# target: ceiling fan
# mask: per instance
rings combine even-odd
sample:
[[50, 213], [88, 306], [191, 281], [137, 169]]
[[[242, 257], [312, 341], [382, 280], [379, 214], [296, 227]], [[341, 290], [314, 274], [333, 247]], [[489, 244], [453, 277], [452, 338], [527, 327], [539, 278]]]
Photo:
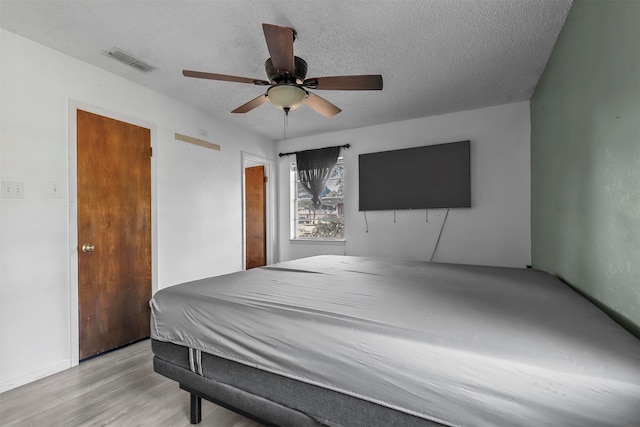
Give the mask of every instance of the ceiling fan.
[[382, 75], [355, 75], [306, 78], [307, 70], [307, 63], [301, 58], [293, 55], [293, 45], [297, 33], [294, 29], [271, 24], [263, 23], [263, 29], [270, 57], [265, 63], [266, 73], [269, 80], [257, 79], [189, 70], [183, 70], [183, 75], [187, 77], [253, 84], [259, 86], [270, 86], [265, 93], [236, 108], [232, 113], [246, 113], [269, 101], [278, 108], [284, 110], [286, 114], [304, 104], [326, 117], [332, 117], [342, 110], [323, 98], [307, 90], [381, 90], [383, 86]]

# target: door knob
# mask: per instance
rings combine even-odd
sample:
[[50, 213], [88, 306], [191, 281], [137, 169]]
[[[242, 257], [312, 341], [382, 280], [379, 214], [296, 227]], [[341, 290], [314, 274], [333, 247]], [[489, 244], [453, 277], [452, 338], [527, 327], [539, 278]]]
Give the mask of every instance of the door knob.
[[92, 244], [83, 244], [81, 248], [82, 252], [89, 253], [94, 251], [94, 245]]

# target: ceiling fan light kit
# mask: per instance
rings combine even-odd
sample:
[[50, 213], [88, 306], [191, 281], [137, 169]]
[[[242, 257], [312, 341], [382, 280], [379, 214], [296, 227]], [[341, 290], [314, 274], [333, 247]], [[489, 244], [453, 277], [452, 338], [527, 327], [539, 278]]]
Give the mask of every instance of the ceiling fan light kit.
[[383, 84], [382, 75], [356, 75], [306, 78], [307, 70], [307, 63], [301, 58], [294, 56], [293, 45], [297, 32], [291, 28], [264, 23], [262, 26], [270, 56], [264, 64], [269, 81], [257, 79], [196, 71], [183, 70], [183, 75], [187, 77], [252, 84], [259, 86], [269, 86], [267, 92], [233, 110], [232, 113], [246, 113], [268, 101], [276, 107], [287, 113], [303, 104], [326, 117], [331, 117], [338, 113], [342, 110], [320, 96], [306, 90], [382, 90]]
[[270, 87], [267, 92], [267, 96], [272, 104], [279, 109], [286, 112], [297, 109], [303, 102], [307, 95], [306, 91], [298, 86], [293, 84], [280, 84], [275, 86]]

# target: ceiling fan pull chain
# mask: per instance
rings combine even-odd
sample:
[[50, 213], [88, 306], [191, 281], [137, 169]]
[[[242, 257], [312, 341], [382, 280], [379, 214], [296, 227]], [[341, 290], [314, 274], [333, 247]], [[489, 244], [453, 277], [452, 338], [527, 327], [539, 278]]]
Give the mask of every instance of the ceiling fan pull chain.
[[285, 141], [287, 138], [288, 117], [289, 108], [285, 108], [283, 109], [284, 113], [283, 129], [284, 139]]

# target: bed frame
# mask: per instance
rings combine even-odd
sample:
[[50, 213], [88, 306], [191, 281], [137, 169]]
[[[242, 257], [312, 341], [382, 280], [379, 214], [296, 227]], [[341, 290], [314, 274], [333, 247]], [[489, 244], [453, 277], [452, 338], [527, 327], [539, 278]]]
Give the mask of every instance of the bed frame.
[[193, 366], [189, 348], [182, 346], [152, 339], [153, 362], [155, 372], [178, 382], [180, 387], [190, 394], [190, 422], [197, 425], [201, 420], [201, 399], [205, 399], [268, 426], [297, 427], [338, 426], [361, 427], [382, 426], [435, 427], [444, 425], [370, 402], [320, 387], [250, 367], [205, 353], [201, 353], [199, 366]]

